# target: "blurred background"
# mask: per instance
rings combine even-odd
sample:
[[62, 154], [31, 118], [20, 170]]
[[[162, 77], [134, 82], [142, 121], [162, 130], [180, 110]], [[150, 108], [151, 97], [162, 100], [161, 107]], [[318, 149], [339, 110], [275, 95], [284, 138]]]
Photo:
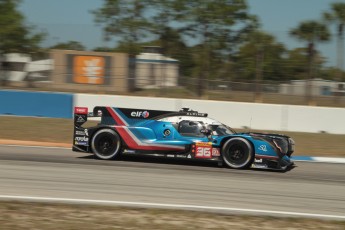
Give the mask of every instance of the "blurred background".
[[250, 102], [345, 107], [344, 45], [345, 3], [341, 1], [331, 1], [315, 0], [311, 1], [233, 0], [207, 1], [185, 0], [106, 0], [102, 1], [0, 0], [0, 84], [2, 89], [16, 89], [40, 91], [55, 91], [184, 98], [190, 98]]
[[[212, 117], [240, 131], [281, 132], [292, 137], [296, 143], [296, 150], [293, 156], [337, 157], [345, 158], [345, 71], [344, 66], [345, 0], [337, 0], [0, 0], [0, 164], [0, 194], [98, 199], [155, 202], [202, 205], [260, 208], [291, 213], [296, 210], [305, 217], [315, 217], [311, 222], [304, 217], [301, 221], [308, 223], [302, 226], [298, 219], [285, 218], [287, 223], [280, 219], [262, 216], [249, 225], [248, 216], [220, 216], [230, 223], [239, 226], [275, 229], [276, 224], [285, 229], [315, 229], [315, 220], [318, 227], [323, 226], [316, 213], [335, 214], [344, 220], [344, 166], [339, 164], [312, 164], [299, 162], [298, 167], [287, 174], [254, 171], [235, 173], [229, 178], [219, 169], [181, 169], [173, 164], [154, 167], [150, 164], [115, 162], [98, 162], [87, 156], [76, 155], [69, 150], [73, 142], [74, 106], [88, 107], [90, 112], [97, 105], [175, 111], [185, 107], [208, 113]], [[137, 229], [145, 229], [145, 223], [165, 225], [146, 229], [167, 229], [171, 222], [190, 227], [200, 219], [201, 228], [224, 225], [224, 221], [213, 217], [173, 210], [164, 217], [153, 211], [149, 211], [153, 217], [145, 217], [142, 209], [110, 211], [106, 214], [104, 207], [96, 208], [88, 205], [84, 207], [92, 210], [92, 214], [83, 214], [79, 205], [74, 212], [65, 206], [42, 208], [10, 201], [6, 203], [0, 202], [0, 228], [35, 229], [69, 228], [87, 225], [89, 229], [113, 228], [123, 221], [126, 225], [139, 223]], [[3, 145], [45, 146], [64, 147], [69, 149], [44, 149], [8, 146]], [[344, 222], [332, 224], [326, 229], [344, 229]], [[112, 217], [122, 221], [108, 224]], [[89, 125], [97, 125], [97, 121], [89, 119]], [[111, 165], [121, 166], [110, 170]]]

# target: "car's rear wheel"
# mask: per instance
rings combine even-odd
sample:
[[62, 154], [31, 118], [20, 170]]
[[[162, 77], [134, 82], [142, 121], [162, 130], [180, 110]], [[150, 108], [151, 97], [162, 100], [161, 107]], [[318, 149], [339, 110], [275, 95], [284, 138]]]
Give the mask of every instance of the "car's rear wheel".
[[235, 137], [237, 138], [233, 138], [226, 141], [222, 148], [222, 157], [224, 161], [229, 167], [237, 169], [244, 169], [250, 167], [253, 162], [254, 158], [254, 154], [252, 145], [249, 141], [245, 139], [240, 137]]
[[100, 158], [101, 159], [106, 160], [114, 158], [118, 155], [121, 149], [121, 141], [120, 137], [114, 130], [110, 129], [100, 129], [102, 130], [98, 130], [92, 138], [92, 140], [91, 144], [92, 150], [96, 157]]

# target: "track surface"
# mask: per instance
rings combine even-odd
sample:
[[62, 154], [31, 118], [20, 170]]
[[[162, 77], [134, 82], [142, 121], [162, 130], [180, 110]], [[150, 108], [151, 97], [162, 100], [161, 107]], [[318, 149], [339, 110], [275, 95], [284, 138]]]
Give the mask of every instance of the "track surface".
[[234, 170], [226, 168], [220, 168], [215, 165], [162, 160], [158, 161], [150, 158], [138, 158], [128, 157], [115, 161], [103, 161], [94, 159], [93, 156], [73, 152], [67, 149], [5, 146], [0, 146], [0, 195], [57, 197], [66, 198], [112, 200], [134, 202], [145, 202], [224, 207], [280, 211], [345, 216], [345, 164], [306, 163], [298, 162], [296, 167], [286, 173], [258, 170]]

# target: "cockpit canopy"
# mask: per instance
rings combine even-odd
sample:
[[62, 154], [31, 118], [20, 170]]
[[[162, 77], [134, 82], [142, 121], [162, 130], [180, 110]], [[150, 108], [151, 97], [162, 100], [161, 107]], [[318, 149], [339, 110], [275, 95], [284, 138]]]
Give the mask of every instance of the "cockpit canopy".
[[202, 130], [206, 130], [207, 129], [211, 131], [211, 135], [217, 136], [221, 136], [231, 134], [235, 133], [234, 132], [231, 128], [211, 118], [205, 117], [200, 117], [180, 116], [174, 116], [170, 117], [166, 117], [158, 120], [159, 121], [171, 122], [181, 135], [186, 136], [202, 137], [203, 135]]

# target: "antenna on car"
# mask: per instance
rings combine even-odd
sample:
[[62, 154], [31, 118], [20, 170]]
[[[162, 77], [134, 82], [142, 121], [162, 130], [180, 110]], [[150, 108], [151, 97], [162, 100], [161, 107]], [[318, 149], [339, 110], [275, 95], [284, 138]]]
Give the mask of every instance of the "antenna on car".
[[180, 112], [186, 112], [190, 111], [190, 108], [181, 108]]
[[250, 119], [249, 132], [251, 131], [252, 119], [252, 115]]

